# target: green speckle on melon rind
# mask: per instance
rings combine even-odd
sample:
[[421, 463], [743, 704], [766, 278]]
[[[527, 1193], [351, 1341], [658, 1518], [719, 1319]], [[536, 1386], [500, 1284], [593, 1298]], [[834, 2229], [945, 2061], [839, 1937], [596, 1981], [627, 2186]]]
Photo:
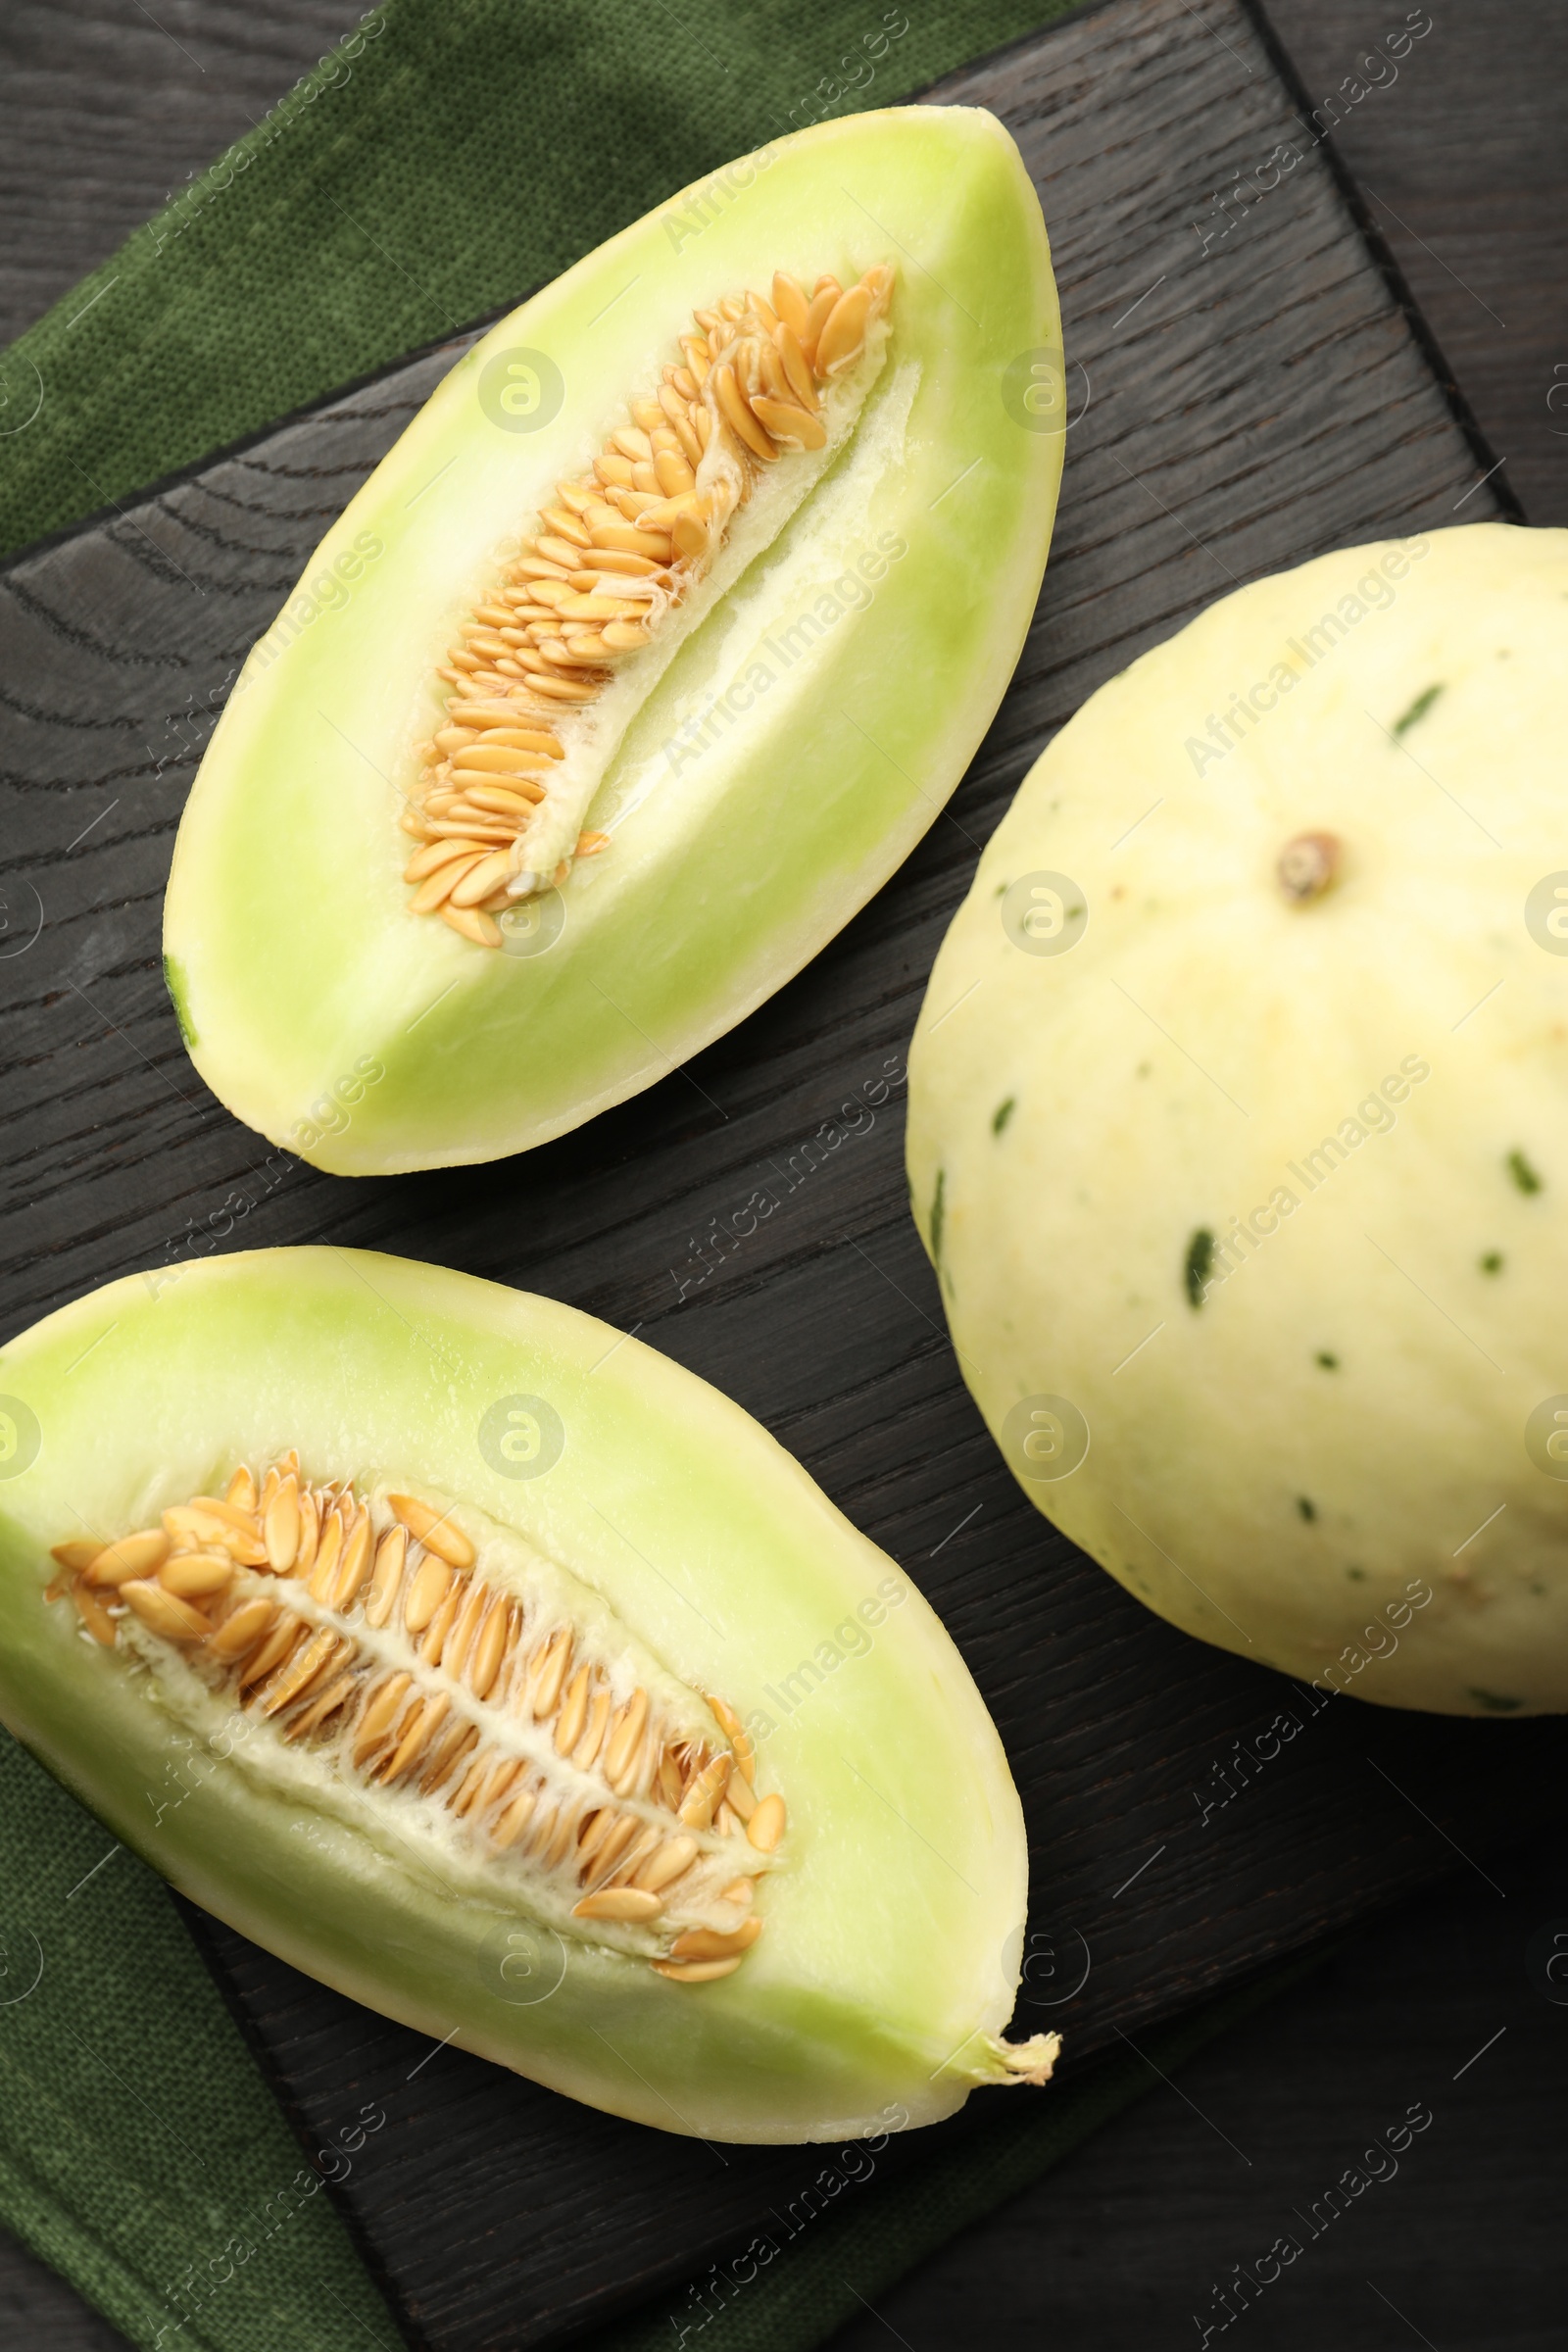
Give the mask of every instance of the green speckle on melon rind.
[[1203, 1304], [1207, 1283], [1213, 1267], [1215, 1246], [1213, 1232], [1206, 1228], [1199, 1228], [1191, 1235], [1184, 1261], [1184, 1283], [1189, 1303], [1196, 1311]]
[[1400, 738], [1428, 712], [1443, 691], [1443, 687], [1440, 683], [1429, 686], [1412, 701], [1395, 724], [1393, 732], [1396, 739]]
[[163, 958], [163, 970], [167, 990], [176, 1016], [181, 1038], [187, 1052], [194, 1050], [199, 1041], [188, 1010], [186, 985], [182, 967], [175, 957], [166, 953]]

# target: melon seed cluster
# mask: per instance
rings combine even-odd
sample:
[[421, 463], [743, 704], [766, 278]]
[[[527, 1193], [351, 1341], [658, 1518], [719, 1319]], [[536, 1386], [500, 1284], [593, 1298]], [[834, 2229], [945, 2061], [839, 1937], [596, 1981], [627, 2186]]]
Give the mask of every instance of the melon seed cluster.
[[[751, 291], [695, 314], [696, 332], [678, 338], [684, 364], [664, 366], [658, 394], [630, 401], [629, 422], [612, 432], [588, 478], [564, 481], [489, 601], [477, 606], [438, 675], [455, 689], [444, 725], [426, 746], [418, 799], [400, 821], [421, 844], [405, 868], [416, 911], [437, 915], [478, 945], [502, 945], [495, 916], [516, 901], [564, 878], [569, 859], [543, 872], [529, 864], [528, 837], [571, 736], [573, 719], [605, 690], [616, 665], [650, 643], [667, 612], [703, 578], [762, 469], [786, 454], [823, 448], [822, 391], [862, 353], [868, 328], [890, 303], [894, 272], [878, 265], [848, 289], [824, 275], [810, 292], [786, 272], [774, 274], [770, 300]], [[576, 839], [575, 857], [595, 856], [610, 837], [588, 830]]]
[[667, 1935], [652, 1964], [662, 1976], [692, 1984], [731, 1975], [762, 1928], [752, 1908], [755, 1881], [783, 1835], [786, 1808], [777, 1793], [758, 1798], [751, 1743], [732, 1709], [715, 1697], [708, 1702], [729, 1744], [715, 1747], [663, 1721], [642, 1687], [615, 1703], [608, 1666], [569, 1623], [531, 1624], [521, 1602], [476, 1576], [474, 1547], [449, 1517], [414, 1494], [397, 1494], [376, 1513], [347, 1485], [311, 1485], [291, 1451], [256, 1479], [242, 1466], [221, 1497], [202, 1495], [164, 1511], [161, 1523], [106, 1544], [74, 1539], [52, 1548], [61, 1572], [45, 1599], [73, 1598], [87, 1634], [113, 1647], [128, 1616], [181, 1650], [212, 1689], [287, 1740], [315, 1747], [334, 1772], [366, 1788], [396, 1789], [433, 1800], [491, 1855], [517, 1856], [544, 1877], [574, 1917]]

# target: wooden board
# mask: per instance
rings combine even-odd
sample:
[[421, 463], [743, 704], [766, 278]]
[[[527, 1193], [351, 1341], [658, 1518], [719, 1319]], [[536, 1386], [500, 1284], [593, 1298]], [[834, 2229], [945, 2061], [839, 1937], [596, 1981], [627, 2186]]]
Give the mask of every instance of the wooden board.
[[[957, 800], [900, 876], [810, 970], [688, 1072], [542, 1152], [495, 1168], [358, 1185], [327, 1179], [258, 1143], [206, 1096], [184, 1057], [158, 979], [158, 906], [179, 806], [220, 697], [322, 529], [461, 347], [453, 345], [16, 567], [0, 582], [0, 769], [6, 800], [0, 985], [9, 1024], [11, 1149], [0, 1182], [8, 1333], [99, 1280], [215, 1249], [319, 1238], [395, 1249], [564, 1297], [648, 1337], [747, 1402], [920, 1583], [959, 1640], [1007, 1742], [1030, 1820], [1035, 1906], [1021, 2027], [1062, 2024], [1079, 2057], [1409, 1886], [1486, 1841], [1489, 1817], [1542, 1818], [1564, 1775], [1558, 1727], [1451, 1725], [1311, 1702], [1272, 1676], [1190, 1642], [1146, 1614], [1048, 1530], [1012, 1489], [956, 1375], [935, 1292], [903, 1205], [899, 1070], [932, 955], [987, 834], [1042, 744], [1094, 687], [1229, 585], [1340, 543], [1499, 513], [1487, 473], [1245, 14], [1213, 0], [1117, 0], [932, 93], [994, 106], [1020, 137], [1052, 227], [1073, 368], [1066, 484], [1051, 572], [1020, 674]], [[370, 2017], [217, 1930], [224, 1977], [309, 2137], [333, 2145], [366, 2104], [387, 2119], [353, 2156], [344, 2198], [418, 2333], [451, 2350], [551, 2342], [683, 2273], [792, 2202], [820, 2161], [801, 2151], [707, 2150], [601, 2118]], [[1216, 1771], [1286, 1707], [1302, 1730], [1206, 1821]], [[1290, 141], [1298, 158], [1227, 235], [1213, 192]], [[742, 1242], [727, 1221], [764, 1186], [778, 1208]], [[851, 1107], [892, 1075], [873, 1124]], [[945, 2131], [985, 2131], [986, 2099]]]

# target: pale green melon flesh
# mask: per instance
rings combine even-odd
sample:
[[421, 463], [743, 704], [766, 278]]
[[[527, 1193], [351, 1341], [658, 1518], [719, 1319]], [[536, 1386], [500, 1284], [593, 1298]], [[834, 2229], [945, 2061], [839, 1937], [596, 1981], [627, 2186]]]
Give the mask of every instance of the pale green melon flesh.
[[[1059, 1480], [1021, 1479], [1037, 1505], [1152, 1608], [1210, 1642], [1378, 1703], [1482, 1715], [1568, 1709], [1568, 1494], [1532, 1414], [1568, 1393], [1568, 962], [1549, 943], [1550, 876], [1568, 885], [1563, 761], [1568, 732], [1568, 533], [1487, 524], [1339, 553], [1231, 595], [1098, 693], [1039, 760], [991, 843], [936, 963], [911, 1056], [908, 1172], [965, 1376], [1011, 1461], [1005, 1416], [1024, 1397], [1066, 1396], [1089, 1424], [1088, 1458]], [[1089, 910], [1068, 952], [1043, 956], [1014, 944], [1002, 919], [1008, 887], [1038, 872], [1069, 877]], [[1322, 896], [1292, 904], [1275, 877], [1287, 842], [1319, 831], [1343, 842], [1339, 878]], [[1196, 1305], [1201, 1268], [1203, 1233], [1233, 1244]]]
[[[168, 973], [197, 1068], [237, 1116], [320, 1165], [352, 1174], [479, 1160], [539, 1143], [660, 1078], [763, 1000], [834, 934], [901, 862], [957, 782], [1004, 690], [1034, 609], [1054, 516], [1063, 435], [1025, 428], [1007, 403], [1008, 365], [1042, 352], [1059, 388], [1060, 329], [1041, 210], [1014, 145], [981, 110], [909, 108], [816, 127], [735, 167], [700, 236], [685, 197], [633, 225], [501, 323], [453, 370], [321, 544], [300, 586], [328, 581], [327, 598], [280, 654], [266, 641], [235, 688], [194, 787], [176, 846], [165, 918]], [[897, 269], [887, 358], [852, 438], [802, 509], [683, 647], [634, 721], [588, 813], [612, 843], [564, 885], [565, 928], [548, 954], [525, 957], [480, 949], [410, 909], [399, 804], [450, 692], [434, 675], [465, 614], [559, 478], [581, 470], [633, 395], [653, 387], [693, 309], [785, 270], [850, 278], [884, 259]], [[566, 381], [561, 414], [535, 433], [503, 431], [482, 413], [478, 384], [496, 355], [524, 347], [554, 357]], [[737, 689], [689, 758], [678, 732]], [[356, 575], [345, 597], [330, 581], [340, 557]]]
[[[7, 1724], [122, 1838], [195, 1900], [287, 1960], [379, 2009], [589, 2102], [664, 2130], [741, 2140], [793, 2140], [900, 2128], [951, 2113], [976, 2082], [1007, 2078], [995, 2044], [1017, 1984], [1027, 1883], [1022, 1817], [997, 1734], [951, 1640], [900, 1570], [847, 1523], [800, 1467], [741, 1409], [654, 1350], [572, 1309], [455, 1274], [369, 1253], [315, 1249], [233, 1255], [170, 1276], [126, 1278], [50, 1318], [0, 1353], [0, 1408], [17, 1427], [19, 1399], [42, 1435], [35, 1460], [0, 1481], [0, 1710]], [[457, 1496], [577, 1573], [688, 1689], [723, 1692], [757, 1736], [760, 1783], [785, 1792], [790, 1826], [757, 1897], [765, 1932], [729, 1980], [674, 1984], [624, 1953], [544, 1935], [524, 1993], [564, 1970], [547, 1998], [508, 1999], [495, 1944], [523, 1915], [427, 1872], [414, 1843], [374, 1844], [305, 1794], [270, 1793], [157, 1705], [147, 1678], [77, 1631], [69, 1602], [44, 1603], [51, 1545], [70, 1536], [120, 1534], [294, 1443], [317, 1478], [390, 1466], [415, 1489]], [[543, 1396], [560, 1412], [565, 1447], [546, 1475], [500, 1476], [479, 1448], [479, 1423], [498, 1398]], [[856, 1613], [885, 1584], [872, 1630]]]

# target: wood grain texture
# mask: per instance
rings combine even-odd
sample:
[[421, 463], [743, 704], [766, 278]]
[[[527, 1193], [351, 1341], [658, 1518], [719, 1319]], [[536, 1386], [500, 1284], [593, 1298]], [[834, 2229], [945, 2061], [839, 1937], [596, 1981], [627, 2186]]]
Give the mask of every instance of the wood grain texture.
[[0, 22], [0, 214], [8, 230], [0, 249], [0, 344], [17, 335], [265, 116], [327, 49], [348, 35], [362, 11], [348, 0], [268, 0], [264, 9], [240, 0], [156, 0], [151, 11], [134, 0], [9, 0]]
[[[1080, 2056], [1432, 1874], [1454, 1839], [1479, 1851], [1499, 1809], [1517, 1824], [1554, 1809], [1564, 1742], [1557, 1726], [1450, 1725], [1294, 1700], [1278, 1679], [1186, 1642], [1053, 1537], [1010, 1486], [954, 1371], [935, 1292], [904, 1208], [898, 1090], [870, 1131], [833, 1143], [844, 1102], [901, 1062], [932, 954], [984, 840], [1042, 744], [1093, 688], [1232, 583], [1356, 539], [1499, 512], [1495, 497], [1315, 151], [1251, 212], [1243, 236], [1202, 247], [1211, 191], [1290, 137], [1294, 108], [1239, 9], [1118, 0], [936, 93], [994, 105], [1023, 143], [1052, 226], [1075, 385], [1066, 486], [1048, 583], [1019, 676], [955, 805], [894, 883], [805, 975], [686, 1073], [544, 1152], [494, 1168], [355, 1186], [319, 1176], [241, 1131], [201, 1089], [182, 1054], [158, 977], [158, 908], [177, 810], [221, 695], [318, 537], [453, 356], [431, 357], [24, 564], [0, 579], [0, 716], [8, 859], [0, 987], [12, 1049], [10, 1155], [0, 1181], [7, 1331], [110, 1275], [222, 1248], [319, 1238], [390, 1248], [556, 1294], [630, 1327], [739, 1396], [918, 1580], [959, 1640], [1004, 1734], [1027, 1803], [1038, 1906], [1022, 2024], [1062, 2023]], [[306, 2131], [322, 2141], [372, 2096], [389, 2117], [346, 2185], [351, 2209], [431, 2345], [547, 2343], [695, 2265], [811, 2174], [800, 2151], [710, 2151], [605, 2120], [387, 2026], [220, 1933], [227, 1975]], [[1206, 1828], [1194, 1791], [1285, 1702], [1306, 1716], [1300, 1740]], [[753, 1238], [732, 1247], [724, 1220], [764, 1183], [780, 1206]], [[1093, 1965], [1081, 1992], [1063, 2002], [1065, 1956], [1085, 1947]], [[949, 2131], [984, 2131], [984, 2099]]]
[[1387, 38], [1412, 12], [1384, 0], [1265, 0], [1267, 16], [1289, 51], [1307, 109], [1336, 101], [1335, 145], [1421, 307], [1532, 523], [1568, 525], [1568, 140], [1563, 135], [1564, 91], [1568, 89], [1568, 14], [1552, 0], [1437, 6], [1433, 30], [1401, 61], [1388, 59]]
[[[1197, 2352], [1211, 2326], [1210, 2352], [1242, 2344], [1273, 2352], [1561, 2352], [1562, 2220], [1568, 2174], [1558, 2104], [1568, 2051], [1568, 2007], [1545, 1998], [1524, 1962], [1544, 1924], [1568, 1920], [1568, 1877], [1559, 1841], [1491, 1860], [1496, 1887], [1469, 1871], [1350, 1944], [1298, 1987], [1200, 2053], [1038, 2183], [890, 2289], [863, 2282], [872, 2304], [832, 2339], [838, 2352], [957, 2352], [967, 2346], [1046, 2346], [1057, 2352]], [[1239, 2284], [1283, 2234], [1299, 2248], [1267, 2285]], [[1401, 2150], [1385, 2136], [1414, 2108], [1433, 2119]]]
[[[1563, 92], [1568, 86], [1568, 17], [1555, 0], [1471, 0], [1439, 9], [1434, 31], [1388, 86], [1345, 106], [1344, 84], [1410, 13], [1393, 0], [1266, 0], [1266, 14], [1295, 65], [1303, 113], [1340, 93], [1336, 146], [1390, 245], [1533, 522], [1568, 523], [1568, 393], [1552, 390], [1568, 382], [1568, 147], [1561, 135]], [[168, 0], [151, 14], [129, 0], [12, 0], [0, 22], [0, 344], [16, 336], [235, 137], [241, 136], [359, 17], [351, 0], [270, 0], [263, 12], [241, 0]]]

